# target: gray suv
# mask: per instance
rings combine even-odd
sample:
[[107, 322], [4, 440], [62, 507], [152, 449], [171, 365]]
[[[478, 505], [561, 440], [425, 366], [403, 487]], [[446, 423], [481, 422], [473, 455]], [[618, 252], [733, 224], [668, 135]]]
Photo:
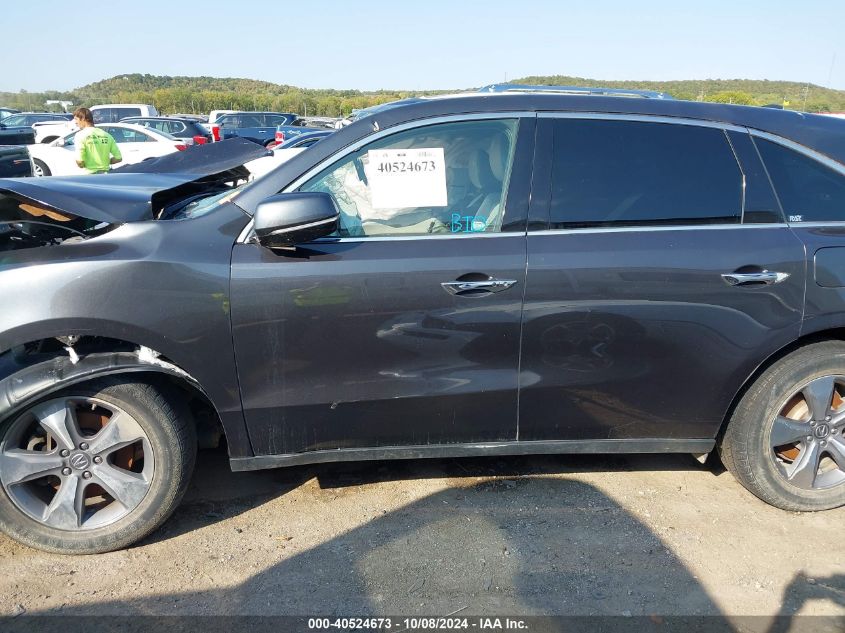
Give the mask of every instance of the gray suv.
[[365, 116], [250, 183], [242, 163], [264, 155], [264, 149], [240, 138], [96, 176], [1, 181], [2, 263], [0, 270], [0, 528], [19, 541], [55, 552], [86, 553], [122, 548], [155, 529], [174, 510], [188, 483], [197, 448], [225, 442], [233, 470], [335, 461], [550, 453], [710, 453], [714, 449], [737, 479], [760, 499], [786, 510], [819, 511], [845, 504], [845, 124], [830, 118], [767, 109], [644, 98], [513, 92], [410, 100]]

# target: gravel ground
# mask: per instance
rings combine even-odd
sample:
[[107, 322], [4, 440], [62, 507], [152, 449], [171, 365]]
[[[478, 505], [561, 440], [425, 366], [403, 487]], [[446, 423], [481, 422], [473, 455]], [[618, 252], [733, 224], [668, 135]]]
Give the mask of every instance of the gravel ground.
[[742, 489], [729, 474], [702, 467], [691, 456], [576, 456], [447, 460], [332, 465], [232, 474], [222, 452], [204, 452], [186, 500], [164, 528], [131, 549], [98, 556], [64, 557], [31, 550], [0, 536], [0, 614], [233, 614], [272, 615], [482, 614], [755, 615], [796, 614], [845, 615], [845, 508], [817, 514], [788, 513], [769, 507]]

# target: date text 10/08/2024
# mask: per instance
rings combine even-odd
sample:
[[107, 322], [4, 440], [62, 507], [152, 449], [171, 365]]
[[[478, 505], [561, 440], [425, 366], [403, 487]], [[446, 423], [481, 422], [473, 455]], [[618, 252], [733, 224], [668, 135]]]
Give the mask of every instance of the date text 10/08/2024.
[[374, 618], [309, 618], [308, 623], [309, 630], [353, 630], [357, 629], [372, 630], [386, 630], [399, 629], [405, 631], [453, 630], [527, 630], [528, 626], [525, 620], [515, 618], [483, 617], [424, 617]]

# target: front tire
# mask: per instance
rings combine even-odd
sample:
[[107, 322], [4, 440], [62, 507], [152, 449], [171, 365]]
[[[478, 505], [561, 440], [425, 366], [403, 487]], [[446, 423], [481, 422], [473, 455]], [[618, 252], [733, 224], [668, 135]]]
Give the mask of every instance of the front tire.
[[52, 175], [51, 171], [48, 166], [44, 162], [39, 159], [33, 159], [34, 168], [33, 171], [33, 175], [37, 177], [51, 176]]
[[24, 544], [50, 552], [66, 554], [93, 554], [124, 548], [155, 530], [175, 510], [189, 483], [196, 454], [195, 428], [184, 412], [176, 409], [164, 390], [152, 385], [116, 377], [92, 381], [49, 396], [0, 424], [0, 530]]
[[772, 365], [755, 381], [739, 402], [729, 422], [719, 448], [724, 466], [752, 493], [774, 506], [791, 511], [820, 511], [845, 505], [845, 375], [845, 341], [825, 341], [807, 345], [789, 354]]

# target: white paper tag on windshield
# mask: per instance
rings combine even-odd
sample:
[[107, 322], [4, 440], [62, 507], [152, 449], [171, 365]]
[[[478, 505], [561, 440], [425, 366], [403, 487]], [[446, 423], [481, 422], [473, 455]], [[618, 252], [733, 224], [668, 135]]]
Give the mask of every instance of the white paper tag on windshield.
[[447, 195], [444, 150], [440, 148], [392, 149], [372, 150], [367, 153], [366, 173], [370, 188], [372, 208], [379, 209], [418, 207], [447, 207]]

